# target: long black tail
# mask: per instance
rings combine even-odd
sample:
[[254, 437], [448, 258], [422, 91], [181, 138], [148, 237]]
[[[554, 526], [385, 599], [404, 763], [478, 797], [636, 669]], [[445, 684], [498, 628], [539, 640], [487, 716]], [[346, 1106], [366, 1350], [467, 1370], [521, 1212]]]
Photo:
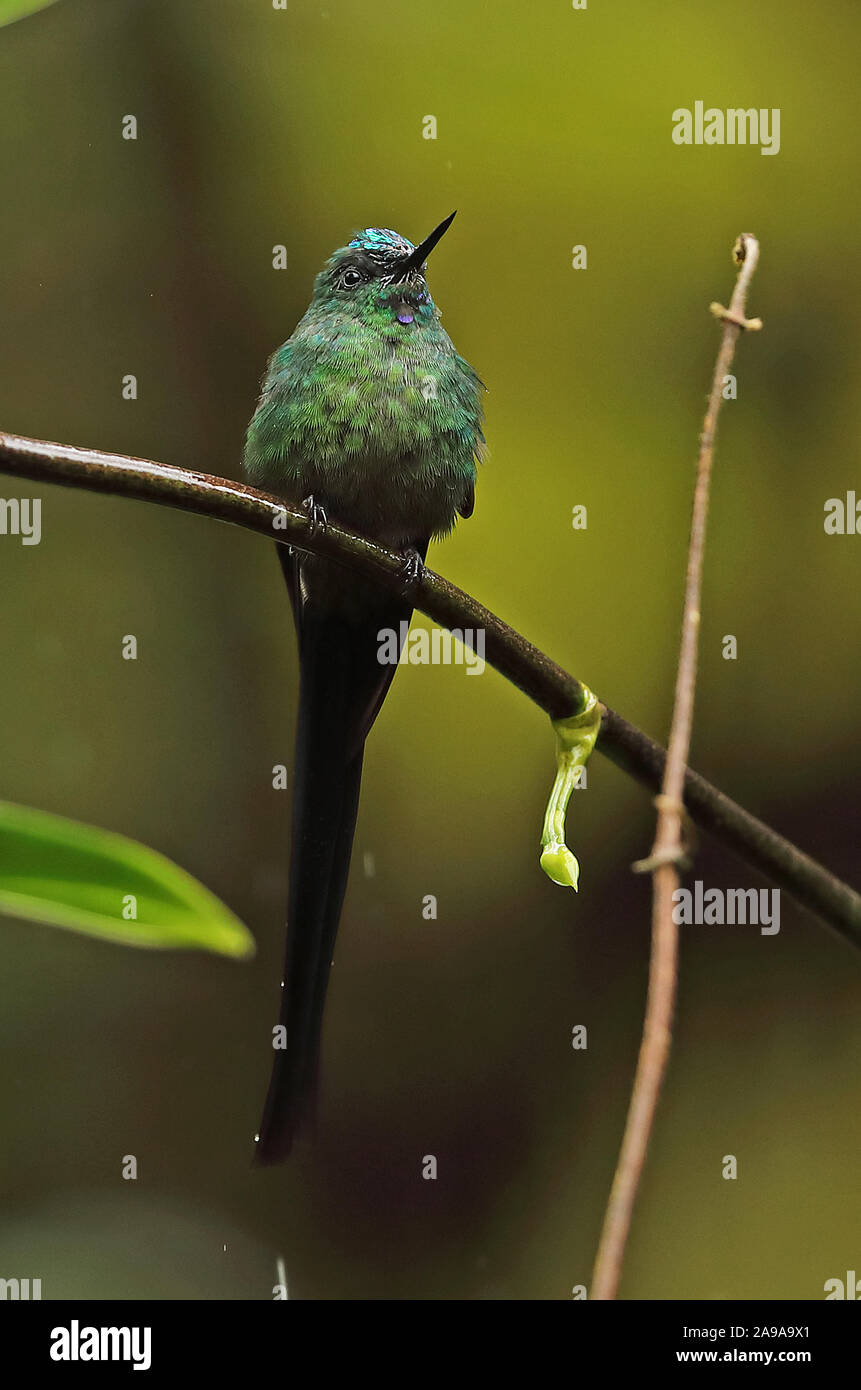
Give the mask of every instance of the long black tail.
[[[286, 1033], [286, 1047], [275, 1046], [272, 1073], [255, 1152], [258, 1164], [278, 1163], [287, 1156], [298, 1133], [312, 1120], [316, 1095], [323, 1015], [330, 968], [347, 881], [358, 807], [365, 739], [397, 667], [378, 662], [380, 628], [398, 628], [411, 614], [410, 604], [361, 586], [345, 571], [343, 580], [328, 565], [324, 573], [319, 560], [302, 573], [303, 560], [282, 558], [297, 621], [300, 663], [300, 690], [294, 775], [293, 816], [285, 972], [279, 1020]], [[338, 589], [342, 583], [349, 596], [345, 603], [332, 602], [333, 584]], [[315, 602], [314, 579], [326, 597]]]

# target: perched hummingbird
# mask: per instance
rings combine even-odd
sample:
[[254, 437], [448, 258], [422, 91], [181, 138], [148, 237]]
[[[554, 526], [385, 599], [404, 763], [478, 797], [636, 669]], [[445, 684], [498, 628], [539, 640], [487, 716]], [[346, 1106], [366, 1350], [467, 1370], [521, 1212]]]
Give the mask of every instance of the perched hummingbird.
[[430, 538], [450, 532], [457, 518], [473, 513], [476, 464], [483, 450], [481, 382], [446, 334], [425, 280], [425, 260], [453, 220], [454, 212], [417, 246], [391, 230], [370, 227], [333, 255], [315, 281], [312, 302], [290, 338], [270, 358], [257, 408], [247, 431], [243, 465], [250, 482], [306, 509], [317, 527], [335, 520], [405, 555], [401, 597], [329, 560], [277, 546], [296, 621], [300, 670], [286, 956], [279, 1021], [286, 1029], [286, 1048], [277, 1050], [255, 1152], [258, 1163], [282, 1161], [313, 1112], [326, 989], [349, 868], [357, 811], [365, 740], [386, 695], [397, 665], [378, 660], [383, 630], [401, 634], [411, 618], [410, 587], [421, 574]]

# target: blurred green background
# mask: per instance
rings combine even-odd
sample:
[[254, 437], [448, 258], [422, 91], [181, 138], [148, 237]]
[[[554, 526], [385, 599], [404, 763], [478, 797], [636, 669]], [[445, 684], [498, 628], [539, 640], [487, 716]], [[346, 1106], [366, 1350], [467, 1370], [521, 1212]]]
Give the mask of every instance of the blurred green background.
[[[856, 487], [860, 395], [858, 6], [793, 3], [522, 5], [519, 0], [297, 4], [280, 13], [266, 0], [65, 0], [0, 32], [0, 428], [234, 475], [266, 356], [293, 330], [320, 264], [356, 227], [390, 225], [417, 241], [455, 206], [460, 216], [431, 263], [431, 288], [457, 345], [486, 381], [488, 456], [474, 514], [429, 559], [662, 741], [669, 719], [695, 452], [718, 336], [707, 303], [730, 296], [735, 234], [754, 230], [763, 248], [749, 308], [767, 327], [739, 346], [737, 400], [724, 406], [711, 515], [694, 763], [733, 796], [857, 883], [859, 537], [824, 535], [823, 503]], [[547, 719], [491, 670], [403, 668], [369, 743], [357, 845], [328, 1004], [319, 1138], [282, 1169], [254, 1172], [248, 1162], [268, 1076], [283, 946], [290, 795], [272, 789], [272, 765], [291, 762], [297, 674], [288, 606], [272, 547], [235, 529], [139, 503], [44, 487], [42, 544], [2, 537], [1, 795], [139, 837], [195, 873], [252, 927], [260, 949], [250, 966], [189, 954], [142, 953], [5, 920], [0, 995], [0, 1276], [42, 1277], [43, 1296], [270, 1298], [280, 1255], [296, 1298], [563, 1299], [588, 1279], [627, 1104], [643, 1012], [650, 886], [628, 869], [652, 842], [648, 794], [596, 755], [568, 826], [583, 867], [579, 897], [553, 886], [538, 870], [537, 841], [554, 762]], [[859, 1267], [861, 960], [784, 896], [779, 936], [739, 927], [685, 928], [674, 1054], [633, 1231], [621, 1294], [632, 1298], [823, 1297], [823, 1281]], [[673, 145], [670, 114], [701, 99], [708, 105], [781, 108], [781, 152]], [[703, 838], [695, 871], [709, 886], [761, 886], [745, 865]], [[587, 1024], [589, 1051], [572, 1051], [571, 1029]], [[138, 636], [139, 660], [120, 659], [126, 633]], [[571, 247], [588, 246], [588, 270], [571, 269]], [[124, 1154], [137, 1155], [138, 1181], [121, 1180]], [[436, 1154], [439, 1180], [422, 1181], [421, 1159]], [[738, 636], [738, 661], [720, 657], [725, 633]], [[138, 400], [122, 400], [123, 374], [138, 376]], [[423, 895], [438, 895], [438, 920], [422, 920]], [[576, 503], [588, 505], [588, 530], [571, 530]], [[137, 116], [138, 140], [120, 138], [124, 115]], [[728, 1153], [738, 1157], [738, 1181], [720, 1177]], [[288, 269], [272, 270], [274, 245], [287, 246]], [[425, 115], [437, 117], [438, 139], [421, 138]], [[2, 496], [35, 495], [7, 478]]]

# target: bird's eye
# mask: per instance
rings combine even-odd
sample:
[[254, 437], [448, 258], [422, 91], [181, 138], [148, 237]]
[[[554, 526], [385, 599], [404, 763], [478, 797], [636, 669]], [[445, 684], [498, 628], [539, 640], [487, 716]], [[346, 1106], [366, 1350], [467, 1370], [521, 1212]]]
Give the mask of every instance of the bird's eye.
[[359, 284], [363, 279], [361, 272], [354, 268], [348, 268], [343, 271], [341, 279], [344, 286], [351, 288]]

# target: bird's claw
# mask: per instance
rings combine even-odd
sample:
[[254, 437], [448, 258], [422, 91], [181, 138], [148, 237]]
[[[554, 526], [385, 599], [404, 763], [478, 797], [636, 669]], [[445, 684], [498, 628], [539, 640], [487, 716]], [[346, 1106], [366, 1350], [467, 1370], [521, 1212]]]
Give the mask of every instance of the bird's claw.
[[399, 577], [405, 590], [409, 590], [421, 581], [425, 573], [425, 566], [421, 556], [416, 549], [410, 547], [404, 550]]
[[309, 518], [309, 531], [311, 535], [318, 531], [324, 531], [328, 525], [328, 518], [325, 508], [315, 500], [315, 496], [311, 495], [302, 501], [301, 506]]

